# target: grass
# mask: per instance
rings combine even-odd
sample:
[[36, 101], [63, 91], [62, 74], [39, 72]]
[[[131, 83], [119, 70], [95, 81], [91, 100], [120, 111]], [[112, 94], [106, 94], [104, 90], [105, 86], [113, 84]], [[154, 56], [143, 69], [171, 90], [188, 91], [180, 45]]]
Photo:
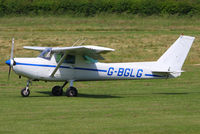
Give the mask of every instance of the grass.
[[[200, 66], [191, 64], [198, 64], [200, 60], [199, 49], [199, 23], [198, 18], [164, 17], [134, 17], [102, 16], [90, 18], [80, 18], [63, 16], [57, 17], [6, 17], [0, 18], [0, 58], [1, 65], [0, 78], [0, 133], [32, 134], [39, 133], [46, 134], [65, 133], [74, 134], [78, 133], [105, 134], [125, 134], [136, 133], [141, 134], [148, 133], [153, 134], [168, 133], [175, 134], [179, 133], [184, 134], [194, 134], [199, 133], [200, 103], [199, 97], [200, 89], [199, 78], [200, 70]], [[15, 57], [30, 56], [35, 56], [39, 53], [32, 51], [23, 50], [22, 46], [26, 45], [49, 46], [70, 46], [77, 40], [81, 38], [87, 38], [86, 44], [99, 45], [113, 48], [117, 51], [104, 56], [107, 58], [106, 62], [140, 61], [151, 60], [156, 60], [178, 37], [183, 32], [187, 35], [191, 35], [197, 37], [191, 50], [183, 69], [187, 71], [178, 79], [161, 80], [121, 81], [76, 82], [75, 85], [79, 90], [79, 96], [76, 98], [69, 98], [65, 96], [59, 97], [51, 96], [51, 88], [56, 85], [60, 85], [63, 83], [56, 83], [32, 82], [30, 98], [22, 98], [19, 91], [25, 86], [26, 82], [25, 78], [20, 79], [12, 72], [10, 82], [7, 82], [8, 67], [3, 65], [5, 60], [9, 58], [11, 38], [15, 37]]]
[[23, 52], [23, 56], [37, 56], [38, 53], [31, 51], [24, 50], [22, 46], [28, 45], [39, 46], [70, 46], [79, 39], [87, 39], [84, 44], [96, 45], [114, 48], [116, 51], [105, 56], [107, 60], [105, 62], [119, 62], [153, 60], [157, 60], [161, 55], [182, 33], [197, 37], [191, 51], [187, 63], [200, 63], [200, 55], [199, 53], [200, 49], [198, 46], [199, 42], [199, 31], [200, 23], [198, 18], [176, 17], [144, 17], [131, 16], [127, 17], [121, 17], [113, 15], [114, 16], [100, 16], [90, 18], [72, 17], [67, 16], [51, 17], [6, 17], [0, 18], [0, 42], [1, 46], [0, 53], [0, 64], [4, 64], [4, 61], [9, 58], [11, 38], [15, 36], [15, 56], [19, 58]]
[[197, 133], [200, 131], [199, 124], [200, 112], [199, 108], [200, 106], [199, 95], [200, 91], [199, 86], [199, 80], [200, 66], [188, 65], [184, 68], [187, 72], [177, 79], [161, 80], [124, 81], [116, 81], [84, 82], [76, 83], [75, 87], [79, 88], [79, 97], [75, 98], [69, 98], [65, 96], [59, 97], [54, 97], [50, 95], [51, 88], [55, 85], [59, 85], [63, 83], [54, 83], [34, 82], [31, 88], [31, 96], [27, 98], [22, 98], [20, 95], [20, 89], [25, 86], [26, 79], [18, 80], [16, 75], [13, 73], [9, 83], [6, 82], [7, 72], [7, 67], [1, 67], [2, 71], [0, 77], [1, 82], [0, 95], [0, 112], [0, 132], [3, 133], [46, 133], [50, 134], [57, 133], [95, 133], [93, 134], [102, 133], [106, 134], [109, 133], [161, 133], [183, 133], [188, 134]]

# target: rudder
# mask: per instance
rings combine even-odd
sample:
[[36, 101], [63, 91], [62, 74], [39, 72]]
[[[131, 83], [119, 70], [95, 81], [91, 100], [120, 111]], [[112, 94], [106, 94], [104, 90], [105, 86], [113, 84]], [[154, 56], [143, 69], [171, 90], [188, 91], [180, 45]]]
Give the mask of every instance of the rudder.
[[193, 42], [195, 38], [196, 37], [186, 36], [181, 35], [173, 44], [157, 61], [157, 63], [161, 65], [167, 66], [171, 69], [169, 70], [177, 71], [181, 71], [181, 69], [188, 54]]

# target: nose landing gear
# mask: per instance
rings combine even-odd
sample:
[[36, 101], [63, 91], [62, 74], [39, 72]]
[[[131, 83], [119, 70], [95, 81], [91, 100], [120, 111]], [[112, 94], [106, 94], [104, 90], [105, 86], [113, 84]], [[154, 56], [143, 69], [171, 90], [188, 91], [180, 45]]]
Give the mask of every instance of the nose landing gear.
[[21, 95], [24, 97], [28, 97], [30, 94], [29, 85], [31, 82], [31, 80], [28, 80], [27, 82], [27, 86], [21, 90]]

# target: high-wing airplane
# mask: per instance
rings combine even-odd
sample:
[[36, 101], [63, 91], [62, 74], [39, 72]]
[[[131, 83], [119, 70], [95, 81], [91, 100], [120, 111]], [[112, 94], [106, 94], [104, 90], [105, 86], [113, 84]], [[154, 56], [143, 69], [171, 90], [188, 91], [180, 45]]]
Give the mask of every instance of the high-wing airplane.
[[70, 97], [74, 97], [78, 95], [78, 91], [73, 85], [73, 81], [86, 81], [109, 80], [122, 80], [151, 79], [158, 79], [175, 78], [181, 75], [182, 70], [181, 69], [187, 56], [190, 49], [195, 38], [194, 37], [181, 35], [173, 44], [157, 61], [145, 62], [138, 62], [116, 63], [102, 63], [98, 62], [99, 59], [103, 59], [102, 54], [114, 51], [114, 49], [104, 47], [84, 45], [86, 46], [59, 47], [46, 47], [24, 46], [25, 50], [26, 49], [41, 51], [41, 53], [38, 57], [34, 58], [13, 58], [14, 40], [13, 38], [12, 42], [11, 53], [11, 58], [5, 62], [9, 65], [9, 77], [12, 68], [19, 77], [27, 77], [28, 79], [26, 87], [21, 90], [21, 95], [24, 97], [28, 97], [30, 93], [29, 87], [30, 81], [62, 81], [65, 83], [61, 86], [54, 86], [52, 89], [52, 94], [56, 96], [61, 96], [63, 93], [63, 89], [68, 82], [71, 83], [69, 87], [66, 91], [66, 96]]

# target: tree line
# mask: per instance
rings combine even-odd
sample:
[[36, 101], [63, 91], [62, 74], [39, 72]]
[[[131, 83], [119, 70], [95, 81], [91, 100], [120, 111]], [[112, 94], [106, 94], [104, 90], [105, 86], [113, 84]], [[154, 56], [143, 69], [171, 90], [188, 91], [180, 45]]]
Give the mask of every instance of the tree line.
[[70, 14], [75, 15], [92, 16], [103, 13], [110, 13], [123, 14], [121, 13], [130, 14], [136, 14], [149, 16], [150, 15], [187, 15], [191, 16], [198, 15], [200, 14], [200, 0], [0, 0], [0, 16], [9, 15], [50, 15], [48, 14], [57, 15]]

